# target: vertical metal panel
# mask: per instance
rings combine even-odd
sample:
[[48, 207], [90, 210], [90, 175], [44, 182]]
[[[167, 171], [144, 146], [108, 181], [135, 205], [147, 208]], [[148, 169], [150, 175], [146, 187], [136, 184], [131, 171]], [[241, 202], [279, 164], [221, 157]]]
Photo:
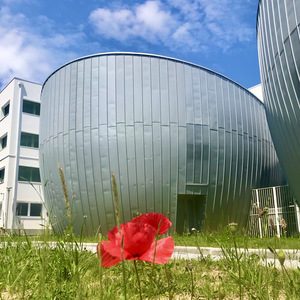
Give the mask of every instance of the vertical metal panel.
[[[171, 199], [170, 189], [171, 183], [171, 162], [170, 155], [171, 151], [170, 130], [170, 126], [161, 126], [161, 130], [162, 140], [164, 146], [162, 148], [162, 153], [161, 157], [162, 161], [162, 186], [163, 184], [162, 191], [163, 203], [162, 212], [165, 213], [169, 212], [170, 203]], [[186, 172], [186, 166], [184, 162], [184, 168], [184, 172]], [[185, 131], [186, 129], [184, 127], [184, 131], [183, 135], [186, 135]], [[183, 187], [185, 190], [185, 180], [184, 183], [184, 187]], [[185, 155], [183, 158], [185, 163]]]
[[171, 220], [176, 220], [176, 213], [175, 215], [177, 204], [177, 197], [178, 191], [177, 187], [178, 177], [178, 128], [177, 124], [170, 124], [170, 162], [171, 166], [170, 175], [170, 198], [168, 214], [170, 216]]
[[168, 64], [167, 60], [163, 60], [159, 59], [160, 65], [160, 74], [159, 72], [160, 78], [160, 87], [161, 101], [160, 105], [161, 115], [161, 124], [162, 126], [167, 125], [168, 127], [170, 118], [169, 111], [169, 96], [168, 75]]
[[[134, 151], [134, 147], [132, 147], [134, 137], [132, 131], [133, 131], [130, 125], [127, 130], [124, 124], [117, 124], [117, 134], [118, 162], [120, 175], [119, 176], [120, 199], [122, 200], [123, 216], [126, 219], [130, 219], [131, 215], [131, 211], [136, 211], [137, 209], [135, 191], [134, 192], [135, 182], [135, 178], [133, 178], [135, 172], [135, 167], [132, 163], [132, 152]], [[128, 165], [131, 171], [128, 173]]]
[[178, 123], [178, 107], [177, 102], [178, 104], [177, 93], [177, 87], [176, 68], [176, 64], [170, 61], [168, 61], [168, 76], [169, 96], [169, 107], [170, 123]]
[[[64, 112], [64, 108], [65, 90], [66, 85], [65, 80], [65, 73], [66, 69], [62, 69], [60, 73], [60, 79], [59, 77], [60, 85], [59, 91], [58, 108], [57, 117], [58, 119], [57, 124], [63, 124]], [[58, 134], [63, 132], [63, 126], [58, 126], [57, 130]]]
[[[63, 102], [64, 110], [63, 108], [64, 113], [63, 120], [63, 133], [68, 133], [69, 131], [70, 110], [70, 90], [71, 92], [70, 85], [70, 73], [71, 69], [69, 64], [65, 69], [65, 93], [63, 99], [61, 99]], [[49, 100], [48, 104], [49, 106], [51, 102]], [[46, 108], [45, 111], [49, 111], [50, 110]]]
[[300, 37], [299, 33], [300, 17], [300, 1], [273, 1], [261, 0], [259, 4], [259, 11], [257, 27], [258, 33], [259, 58], [261, 74], [269, 126], [280, 161], [285, 171], [289, 183], [298, 200], [300, 199], [300, 187], [298, 183], [300, 172], [297, 166], [300, 161], [300, 128], [299, 124], [300, 112], [299, 98], [300, 94]]
[[91, 94], [90, 109], [91, 117], [90, 115], [91, 121], [91, 129], [98, 128], [99, 120], [99, 111], [97, 108], [98, 104], [99, 88], [99, 74], [98, 59], [99, 58], [96, 57], [92, 58], [91, 73]]
[[159, 123], [161, 119], [160, 116], [160, 101], [161, 101], [160, 97], [160, 93], [159, 80], [160, 82], [159, 73], [159, 60], [151, 58], [150, 60], [151, 66], [151, 96], [152, 118], [152, 122], [156, 122]]
[[207, 196], [206, 215], [207, 227], [215, 228], [230, 221], [237, 221], [241, 224], [245, 223], [252, 186], [260, 187], [268, 171], [272, 169], [271, 183], [276, 183], [275, 177], [280, 180], [280, 173], [276, 166], [277, 162], [266, 123], [263, 105], [249, 93], [227, 79], [196, 66], [167, 58], [136, 54], [102, 54], [70, 63], [53, 74], [44, 85], [42, 97], [41, 134], [42, 180], [50, 183], [45, 186], [46, 200], [54, 230], [61, 231], [66, 226], [65, 209], [57, 168], [59, 162], [64, 169], [72, 204], [75, 231], [94, 234], [100, 225], [103, 233], [114, 226], [114, 214], [111, 187], [111, 173], [116, 174], [124, 220], [130, 219], [136, 212], [158, 211], [169, 215], [176, 224], [177, 194], [201, 194]]
[[162, 211], [162, 189], [161, 185], [162, 179], [162, 166], [161, 159], [162, 155], [161, 150], [162, 141], [161, 136], [161, 128], [160, 124], [156, 123], [153, 123], [152, 129], [153, 135], [153, 161], [154, 183], [154, 210], [157, 211]]
[[145, 171], [145, 175], [146, 203], [146, 207], [147, 211], [153, 211], [154, 209], [154, 182], [153, 161], [153, 141], [152, 130], [152, 126], [149, 126], [145, 125], [144, 128], [144, 149]]
[[145, 125], [151, 125], [152, 121], [151, 90], [151, 72], [150, 59], [147, 57], [142, 57], [142, 90], [143, 94], [142, 98], [143, 110], [143, 117], [142, 121], [143, 121]]
[[[108, 94], [107, 89], [108, 91], [108, 80], [107, 61], [107, 57], [105, 56], [103, 57], [99, 57], [99, 92], [98, 101], [99, 120], [99, 125], [104, 125], [108, 124], [108, 102], [107, 98]], [[101, 104], [100, 106], [99, 104], [100, 102]]]
[[145, 167], [145, 163], [144, 134], [144, 125], [141, 123], [136, 123], [134, 127], [135, 133], [135, 147], [136, 155], [137, 175], [137, 179], [138, 199], [139, 211], [142, 212], [147, 211], [146, 202], [146, 184]]
[[178, 111], [181, 113], [178, 113], [178, 126], [185, 126], [186, 122], [186, 97], [185, 78], [185, 71], [184, 64], [177, 64], [176, 70], [177, 78], [177, 95], [178, 99], [180, 99], [178, 102]]
[[128, 125], [134, 125], [134, 102], [136, 101], [142, 103], [142, 97], [138, 97], [134, 98], [134, 74], [133, 61], [132, 57], [125, 57], [124, 60], [125, 66], [124, 66], [121, 79], [124, 85], [125, 93], [125, 120], [121, 120], [124, 121]]
[[[124, 63], [124, 57], [116, 57], [116, 79], [115, 77], [116, 85], [116, 123], [124, 123], [125, 121], [125, 110], [128, 106], [128, 110], [130, 111], [130, 102], [134, 101], [133, 100], [131, 96], [131, 100], [127, 98], [125, 103], [125, 87], [124, 74], [125, 70]], [[133, 117], [131, 113], [131, 116], [127, 117], [126, 119], [128, 124], [133, 124]], [[130, 80], [131, 83], [132, 81], [132, 71], [130, 74], [130, 68], [129, 70], [125, 69], [128, 73], [128, 77]], [[131, 87], [130, 84], [126, 84], [126, 92], [129, 92]]]
[[[125, 145], [124, 149], [121, 149], [122, 146], [119, 147], [119, 151], [123, 151], [122, 159], [125, 166], [126, 162], [126, 170], [127, 174], [124, 173], [124, 186], [127, 182], [128, 187], [123, 187], [129, 189], [129, 195], [128, 195], [130, 199], [131, 209], [127, 214], [136, 213], [140, 211], [139, 204], [138, 188], [137, 177], [137, 172], [136, 151], [135, 128], [132, 126], [124, 126], [125, 132], [124, 139]], [[145, 179], [143, 175], [142, 180]], [[123, 195], [122, 198], [123, 200]]]
[[83, 95], [83, 126], [84, 128], [92, 126], [91, 125], [92, 110], [91, 105], [91, 71], [92, 73], [91, 59], [86, 59], [84, 65], [84, 77], [83, 86], [84, 90]]
[[143, 99], [142, 78], [142, 57], [140, 56], [134, 56], [132, 57], [133, 63], [133, 69], [134, 75], [133, 79], [134, 93], [134, 121], [137, 122], [142, 122], [143, 120]]

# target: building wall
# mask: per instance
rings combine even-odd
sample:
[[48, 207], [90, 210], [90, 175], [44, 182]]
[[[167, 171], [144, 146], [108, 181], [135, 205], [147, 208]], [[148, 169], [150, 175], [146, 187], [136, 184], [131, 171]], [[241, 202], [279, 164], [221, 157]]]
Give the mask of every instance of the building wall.
[[[0, 151], [0, 169], [5, 168], [4, 180], [0, 185], [0, 227], [10, 230], [26, 229], [28, 232], [33, 231], [42, 230], [45, 223], [46, 212], [43, 208], [41, 216], [20, 216], [16, 214], [16, 210], [18, 203], [39, 204], [43, 204], [42, 187], [40, 182], [18, 181], [18, 176], [19, 166], [26, 166], [39, 168], [39, 152], [38, 148], [26, 147], [20, 145], [21, 132], [39, 134], [39, 116], [23, 112], [23, 99], [40, 103], [40, 99], [41, 85], [23, 80], [15, 78], [0, 92], [0, 115], [2, 111], [0, 119], [0, 136], [7, 135], [7, 146]], [[9, 101], [9, 113], [4, 118], [2, 109]]]
[[58, 171], [59, 165], [64, 170], [71, 204], [75, 231], [80, 232], [81, 228], [87, 233], [94, 234], [99, 227], [104, 232], [114, 225], [114, 216], [111, 189], [111, 174], [116, 174], [122, 205], [123, 217], [126, 221], [137, 212], [156, 211], [168, 214], [176, 227], [177, 195], [196, 194], [207, 196], [205, 227], [214, 229], [234, 220], [243, 226], [247, 219], [252, 188], [279, 184], [281, 179], [277, 160], [265, 118], [264, 105], [249, 92], [224, 77], [197, 66], [176, 60], [150, 55], [120, 53], [97, 55], [77, 60], [64, 66], [52, 74], [43, 85], [40, 140], [41, 168], [42, 180], [45, 184], [45, 197], [54, 230], [61, 231], [66, 225], [66, 212]]
[[282, 0], [270, 1], [260, 0], [257, 24], [257, 34], [261, 77], [263, 86], [268, 122], [276, 150], [282, 166], [287, 176], [288, 181], [293, 192], [300, 203], [300, 187], [299, 183], [300, 173], [299, 165], [300, 161], [300, 84], [300, 31], [299, 27], [300, 21], [300, 1]]

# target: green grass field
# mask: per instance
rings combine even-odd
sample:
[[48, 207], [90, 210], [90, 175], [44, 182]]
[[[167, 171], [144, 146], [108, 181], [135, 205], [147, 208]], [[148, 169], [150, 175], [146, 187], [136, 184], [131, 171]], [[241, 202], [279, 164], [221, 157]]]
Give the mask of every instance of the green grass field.
[[[174, 236], [176, 245], [213, 246], [222, 246], [226, 254], [226, 258], [219, 261], [214, 261], [208, 258], [197, 260], [172, 260], [166, 265], [155, 265], [138, 261], [136, 271], [132, 261], [124, 261], [125, 281], [122, 276], [122, 264], [108, 269], [100, 267], [98, 257], [93, 253], [84, 251], [79, 240], [69, 235], [58, 237], [40, 237], [39, 240], [44, 240], [39, 247], [34, 246], [32, 242], [36, 238], [31, 238], [11, 236], [1, 237], [0, 262], [0, 299], [125, 299], [124, 291], [126, 288], [126, 299], [274, 299], [299, 299], [300, 291], [300, 269], [291, 270], [277, 269], [272, 266], [263, 266], [256, 255], [248, 256], [241, 256], [231, 249], [235, 247], [256, 247], [299, 248], [299, 239], [294, 238], [258, 240], [224, 233], [221, 234], [199, 234], [191, 236]], [[50, 248], [49, 239], [58, 241], [57, 248]], [[141, 288], [139, 291], [138, 278]], [[87, 239], [94, 242], [96, 239]]]

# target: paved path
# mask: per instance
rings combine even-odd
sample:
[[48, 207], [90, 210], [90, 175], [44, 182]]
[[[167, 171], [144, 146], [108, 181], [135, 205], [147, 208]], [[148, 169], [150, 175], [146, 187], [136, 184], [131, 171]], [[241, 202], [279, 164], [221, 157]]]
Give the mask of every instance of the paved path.
[[[221, 248], [205, 247], [199, 247], [179, 246], [175, 246], [174, 252], [172, 258], [177, 259], [202, 259], [208, 257], [214, 260], [218, 260], [224, 257], [224, 254]], [[274, 254], [272, 254], [270, 250], [266, 249], [248, 249], [238, 248], [239, 253], [243, 253], [245, 255], [251, 255], [255, 254], [259, 256], [262, 264], [266, 265], [274, 265], [280, 269], [280, 262], [275, 258], [274, 260]], [[294, 268], [292, 269], [300, 268], [300, 250], [294, 249], [282, 249], [286, 255], [285, 267], [288, 268]], [[83, 243], [83, 249], [94, 252], [96, 251], [96, 243]]]

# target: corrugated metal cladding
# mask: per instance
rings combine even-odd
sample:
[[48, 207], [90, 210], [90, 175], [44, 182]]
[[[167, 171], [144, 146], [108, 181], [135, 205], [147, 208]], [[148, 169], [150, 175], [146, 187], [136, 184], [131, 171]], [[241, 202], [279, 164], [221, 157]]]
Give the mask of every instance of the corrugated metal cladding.
[[194, 194], [206, 195], [206, 228], [215, 228], [233, 221], [246, 224], [252, 188], [263, 187], [281, 183], [277, 160], [267, 125], [263, 104], [247, 91], [229, 80], [208, 70], [177, 60], [145, 54], [112, 53], [96, 55], [79, 59], [64, 66], [52, 74], [45, 82], [42, 93], [41, 132], [41, 173], [45, 188], [46, 202], [53, 228], [60, 232], [66, 224], [65, 208], [58, 170], [60, 165], [64, 170], [70, 195], [75, 231], [80, 232], [81, 228], [88, 234], [94, 234], [100, 225], [104, 233], [114, 225], [114, 217], [111, 186], [111, 173], [116, 174], [124, 220], [128, 220], [137, 212], [155, 211], [166, 213], [176, 225], [177, 195]]
[[280, 162], [287, 176], [289, 184], [300, 204], [300, 186], [299, 182], [300, 174], [300, 97], [300, 7], [300, 0], [262, 0], [260, 4], [257, 24], [260, 68], [266, 106], [267, 116], [270, 129]]

